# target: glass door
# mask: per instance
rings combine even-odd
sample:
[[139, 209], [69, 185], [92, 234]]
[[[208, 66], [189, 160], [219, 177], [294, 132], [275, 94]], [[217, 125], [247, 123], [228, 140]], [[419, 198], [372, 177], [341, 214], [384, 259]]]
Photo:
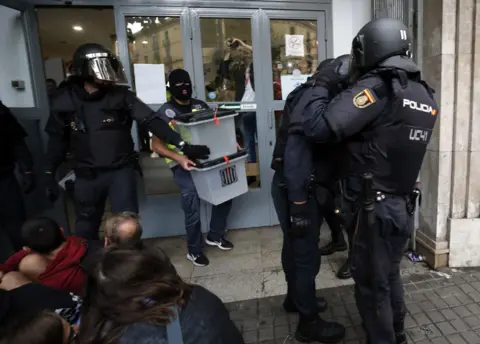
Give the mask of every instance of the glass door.
[[[141, 99], [156, 110], [169, 99], [166, 84], [167, 75], [176, 68], [182, 68], [188, 71], [193, 78], [195, 74], [191, 47], [192, 33], [189, 10], [185, 8], [135, 7], [120, 7], [116, 8], [116, 21], [118, 45], [117, 52], [124, 64], [131, 88], [137, 95]], [[181, 235], [185, 233], [183, 212], [181, 208], [179, 190], [173, 179], [173, 175], [163, 158], [150, 151], [150, 137], [148, 132], [140, 132], [135, 125], [132, 134], [136, 142], [137, 147], [140, 152], [140, 159], [143, 175], [139, 188], [140, 192], [139, 196], [141, 216], [145, 227], [146, 237]], [[203, 226], [206, 213], [204, 205], [201, 212]], [[197, 84], [194, 80], [194, 97], [198, 95]]]
[[[264, 55], [266, 62], [265, 67], [261, 69], [263, 74], [259, 77], [258, 88], [262, 90], [262, 102], [259, 110], [263, 111], [267, 116], [268, 129], [267, 133], [265, 154], [271, 159], [278, 129], [286, 98], [291, 91], [314, 73], [319, 63], [327, 58], [326, 16], [324, 11], [313, 12], [295, 11], [265, 11], [265, 19], [262, 23], [261, 38], [265, 50]], [[278, 224], [278, 219], [271, 202], [271, 224]], [[270, 181], [274, 172], [268, 168], [268, 177]]]
[[[46, 136], [43, 130], [48, 119], [49, 113], [42, 59], [37, 27], [36, 15], [34, 6], [23, 0], [0, 0], [0, 24], [2, 35], [0, 42], [0, 62], [2, 66], [2, 77], [0, 81], [0, 99], [4, 105], [8, 107], [28, 134], [26, 142], [33, 156], [37, 187], [31, 194], [25, 195], [24, 199], [27, 217], [31, 217], [42, 213], [54, 217], [68, 233], [69, 229], [62, 198], [52, 206], [45, 198], [42, 178], [43, 174], [43, 161]], [[9, 241], [0, 236], [0, 242], [5, 244]], [[4, 249], [3, 245], [0, 250]]]
[[263, 76], [262, 70], [268, 65], [265, 56], [266, 50], [261, 38], [261, 23], [265, 16], [261, 10], [201, 9], [191, 9], [193, 32], [193, 47], [195, 82], [203, 87], [197, 89], [199, 98], [204, 99], [211, 107], [232, 109], [240, 113], [235, 120], [237, 143], [248, 152], [246, 167], [249, 192], [235, 199], [229, 219], [229, 228], [242, 228], [266, 226], [271, 224], [270, 192], [271, 176], [268, 172], [271, 154], [268, 148], [269, 127], [267, 121], [267, 113], [259, 100], [263, 98], [262, 82], [258, 80]]

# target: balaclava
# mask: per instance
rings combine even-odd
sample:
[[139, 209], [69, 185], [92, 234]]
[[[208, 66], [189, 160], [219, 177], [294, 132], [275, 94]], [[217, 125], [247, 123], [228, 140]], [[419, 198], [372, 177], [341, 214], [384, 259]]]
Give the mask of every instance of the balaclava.
[[[184, 101], [189, 100], [192, 96], [192, 86], [190, 77], [187, 71], [180, 69], [174, 69], [170, 74], [168, 79], [171, 93], [173, 97], [179, 100]], [[182, 85], [178, 86], [176, 85], [180, 83], [184, 83]]]

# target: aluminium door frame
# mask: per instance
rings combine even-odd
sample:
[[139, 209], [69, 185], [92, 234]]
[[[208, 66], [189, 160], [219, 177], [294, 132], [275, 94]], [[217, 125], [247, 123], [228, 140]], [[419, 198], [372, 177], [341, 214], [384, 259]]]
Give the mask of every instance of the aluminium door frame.
[[[28, 57], [29, 74], [34, 104], [33, 107], [24, 108], [20, 107], [12, 107], [11, 110], [16, 115], [19, 120], [29, 120], [38, 121], [39, 125], [38, 130], [38, 137], [40, 140], [40, 151], [42, 156], [33, 156], [34, 162], [34, 171], [37, 177], [37, 190], [25, 198], [27, 209], [31, 208], [32, 212], [28, 215], [49, 215], [57, 219], [66, 232], [70, 234], [70, 228], [67, 216], [64, 195], [60, 195], [59, 200], [52, 205], [47, 201], [41, 190], [43, 189], [43, 155], [45, 152], [47, 141], [47, 136], [43, 129], [48, 121], [49, 113], [49, 106], [47, 92], [45, 82], [45, 76], [38, 27], [37, 17], [34, 5], [26, 1], [20, 0], [0, 0], [0, 6], [4, 6], [22, 12], [21, 19], [25, 38], [26, 50]], [[35, 213], [32, 213], [34, 208]]]
[[[266, 149], [271, 157], [272, 156], [274, 147], [276, 140], [275, 111], [282, 111], [286, 100], [275, 100], [271, 83], [273, 82], [272, 73], [271, 34], [271, 20], [309, 20], [317, 22], [318, 62], [319, 62], [333, 55], [333, 41], [331, 38], [332, 34], [329, 28], [332, 27], [331, 18], [331, 7], [327, 4], [323, 10], [312, 12], [298, 10], [292, 11], [265, 10], [264, 28], [261, 31], [265, 36], [261, 38], [267, 47], [267, 60], [270, 65], [263, 70], [262, 80], [266, 80], [270, 85], [265, 84], [262, 88], [264, 93], [262, 99], [268, 99], [263, 103], [268, 117], [268, 125], [271, 130], [268, 131], [267, 145]], [[271, 225], [275, 225], [279, 223], [272, 199], [270, 196], [270, 203]], [[264, 176], [271, 181], [273, 178], [274, 171], [268, 168], [268, 176]], [[319, 46], [325, 46], [321, 50]]]

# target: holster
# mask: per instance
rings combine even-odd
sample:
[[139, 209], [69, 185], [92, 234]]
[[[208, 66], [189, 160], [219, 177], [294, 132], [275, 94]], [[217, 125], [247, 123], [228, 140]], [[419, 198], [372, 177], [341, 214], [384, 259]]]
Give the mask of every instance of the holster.
[[351, 196], [346, 192], [345, 184], [343, 180], [339, 180], [334, 183], [333, 193], [334, 197], [334, 211], [335, 215], [339, 217], [341, 223], [344, 228], [349, 228], [349, 226], [355, 217], [356, 213], [357, 213], [355, 205], [357, 200], [356, 197]]
[[407, 213], [412, 216], [415, 212], [417, 204], [417, 199], [421, 200], [421, 191], [417, 188], [416, 188], [408, 195], [404, 196], [406, 204]]

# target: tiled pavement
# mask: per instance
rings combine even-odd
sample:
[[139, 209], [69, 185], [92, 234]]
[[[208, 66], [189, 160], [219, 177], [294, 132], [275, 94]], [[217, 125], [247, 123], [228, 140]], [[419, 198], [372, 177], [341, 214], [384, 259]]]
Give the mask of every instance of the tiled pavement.
[[[227, 304], [232, 318], [243, 333], [246, 343], [279, 344], [293, 344], [297, 342], [289, 337], [295, 330], [298, 316], [286, 314], [281, 307], [286, 288], [284, 277], [280, 263], [281, 233], [277, 227], [232, 231], [228, 236], [235, 244], [235, 249], [230, 252], [220, 252], [214, 249], [207, 249], [206, 253], [211, 263], [209, 267], [203, 268], [193, 267], [185, 258], [186, 251], [184, 238], [153, 239], [153, 245], [162, 247], [170, 257], [180, 275], [187, 281], [205, 286], [216, 294]], [[433, 273], [422, 263], [415, 264], [405, 259], [402, 263], [401, 272], [404, 279], [408, 312], [406, 325], [410, 343], [461, 344], [465, 343], [480, 344], [480, 270], [447, 271], [451, 279]], [[326, 319], [339, 321], [346, 326], [347, 330], [344, 344], [357, 344], [364, 343], [364, 335], [354, 300], [352, 280], [342, 281], [335, 278], [335, 273], [345, 259], [345, 253], [337, 253], [329, 257], [323, 257], [321, 270], [316, 280], [319, 295], [327, 298], [330, 308], [323, 314]], [[329, 230], [322, 228], [321, 244], [328, 242]]]
[[[404, 278], [408, 313], [406, 320], [406, 325], [409, 343], [425, 344], [429, 343], [442, 344], [462, 344], [467, 343], [480, 344], [480, 270], [447, 272], [453, 276], [449, 279], [428, 272], [411, 274], [407, 274]], [[271, 297], [231, 303], [227, 304], [232, 318], [243, 333], [246, 343], [279, 344], [290, 344], [297, 342], [290, 337], [295, 331], [297, 316], [286, 314], [281, 307], [283, 296]], [[356, 344], [365, 343], [364, 333], [361, 327], [361, 320], [355, 305], [352, 285], [319, 290], [318, 294], [325, 297], [329, 303], [329, 309], [323, 315], [325, 319], [338, 321], [346, 326], [346, 333], [345, 344]]]

